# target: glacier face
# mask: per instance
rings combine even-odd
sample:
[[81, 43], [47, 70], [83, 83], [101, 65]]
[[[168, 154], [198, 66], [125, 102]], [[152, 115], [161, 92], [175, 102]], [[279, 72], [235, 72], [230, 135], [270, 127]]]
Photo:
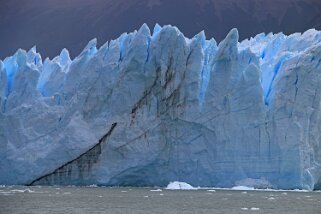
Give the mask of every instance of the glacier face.
[[214, 39], [206, 40], [203, 31], [191, 39], [186, 38], [177, 28], [170, 26], [161, 27], [156, 25], [152, 33], [144, 24], [137, 32], [127, 33], [97, 49], [95, 39], [89, 42], [81, 54], [72, 61], [65, 48], [57, 58], [43, 60], [34, 47], [29, 51], [20, 50], [0, 63], [0, 184], [45, 184], [165, 186], [171, 181], [178, 180], [197, 186], [231, 187], [252, 180], [266, 187], [289, 189], [321, 189], [321, 32], [314, 30], [287, 36], [283, 34], [260, 34], [250, 39], [239, 42], [237, 29], [232, 30], [218, 46]]

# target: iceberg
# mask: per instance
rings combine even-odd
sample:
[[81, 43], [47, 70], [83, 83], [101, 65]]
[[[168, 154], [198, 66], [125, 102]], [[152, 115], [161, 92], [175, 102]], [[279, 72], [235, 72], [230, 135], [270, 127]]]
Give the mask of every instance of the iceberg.
[[192, 38], [187, 38], [176, 27], [156, 25], [152, 33], [145, 23], [138, 31], [123, 34], [118, 38], [98, 47], [96, 39], [91, 40], [77, 58], [71, 60], [65, 48], [57, 58], [43, 60], [34, 46], [30, 51], [20, 50], [0, 62], [0, 185], [60, 185], [157, 186], [165, 187], [171, 181], [185, 182], [193, 186], [208, 187], [235, 187], [242, 181], [263, 181], [274, 189], [321, 189], [321, 32], [313, 29], [291, 35], [264, 33], [240, 42], [237, 29], [232, 29], [223, 41], [218, 44], [214, 39], [207, 40], [203, 31]]
[[171, 182], [167, 185], [166, 189], [169, 190], [196, 190], [198, 189], [194, 187], [187, 183], [183, 182], [173, 181], [175, 182]]

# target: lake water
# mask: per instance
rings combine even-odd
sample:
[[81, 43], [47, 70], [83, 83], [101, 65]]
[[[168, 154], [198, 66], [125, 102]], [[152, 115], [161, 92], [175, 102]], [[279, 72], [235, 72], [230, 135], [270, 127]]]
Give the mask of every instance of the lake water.
[[145, 213], [226, 213], [230, 214], [239, 213], [267, 213], [271, 214], [276, 213], [288, 214], [301, 213], [307, 214], [316, 213], [321, 213], [321, 192], [300, 192], [278, 191], [261, 191], [213, 190], [168, 190], [153, 188], [116, 188], [94, 187], [24, 187], [13, 186], [11, 187], [0, 187], [0, 213], [3, 214], [21, 213], [25, 214], [32, 213], [62, 213], [66, 214], [71, 213]]

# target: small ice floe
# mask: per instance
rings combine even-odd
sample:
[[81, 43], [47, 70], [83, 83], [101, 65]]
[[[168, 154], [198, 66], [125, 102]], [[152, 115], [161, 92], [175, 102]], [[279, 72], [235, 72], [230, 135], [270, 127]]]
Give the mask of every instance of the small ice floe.
[[163, 190], [159, 189], [155, 189], [154, 191], [154, 189], [149, 191], [154, 192], [161, 192]]
[[29, 189], [25, 189], [24, 192], [32, 193], [36, 192], [34, 191]]
[[12, 189], [14, 190], [10, 190], [10, 192], [15, 193], [24, 193], [25, 190]]
[[127, 191], [123, 190], [124, 191], [120, 191], [123, 193], [127, 193]]
[[101, 197], [104, 197], [100, 195], [96, 197], [103, 198]]
[[266, 178], [262, 177], [260, 178], [247, 178], [240, 180], [239, 180], [235, 182], [235, 186], [247, 187], [252, 189], [269, 189], [273, 187], [273, 186]]
[[216, 192], [216, 190], [212, 189], [210, 189], [206, 191], [210, 192]]
[[312, 197], [308, 195], [304, 197], [309, 198]]
[[244, 207], [245, 208], [240, 208], [243, 210], [248, 210], [248, 208]]
[[261, 208], [253, 207], [251, 208], [250, 209], [250, 210], [255, 211], [259, 211], [260, 209]]
[[285, 192], [283, 192], [282, 195], [287, 195], [287, 193]]
[[175, 182], [171, 182], [167, 185], [166, 189], [171, 190], [196, 190], [198, 189], [194, 187], [187, 183], [183, 182], [173, 181]]
[[275, 200], [275, 198], [273, 197], [269, 197], [268, 200]]
[[245, 191], [243, 192], [241, 193], [243, 194], [247, 194], [247, 192]]
[[231, 190], [240, 190], [244, 191], [255, 190], [255, 188], [254, 187], [240, 186], [236, 186], [231, 188], [233, 189]]
[[148, 198], [150, 196], [144, 196], [144, 198]]
[[34, 193], [35, 191], [28, 189], [21, 190], [17, 189], [12, 189], [14, 190], [10, 190], [10, 192], [15, 193]]
[[95, 184], [91, 184], [93, 185], [89, 185], [88, 187], [95, 188], [99, 187]]
[[295, 190], [291, 190], [289, 191], [300, 192], [310, 192], [308, 190], [302, 189], [293, 189]]
[[164, 196], [164, 194], [159, 194], [160, 196]]

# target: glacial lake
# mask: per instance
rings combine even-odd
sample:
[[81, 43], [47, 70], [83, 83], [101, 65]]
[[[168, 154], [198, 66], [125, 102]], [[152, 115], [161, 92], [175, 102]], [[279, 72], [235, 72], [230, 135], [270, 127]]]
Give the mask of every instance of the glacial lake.
[[3, 214], [21, 213], [26, 214], [37, 213], [41, 214], [48, 213], [59, 213], [67, 214], [75, 213], [79, 214], [86, 213], [170, 213], [226, 213], [230, 214], [243, 213], [280, 213], [284, 214], [305, 213], [309, 214], [316, 213], [321, 213], [321, 192], [273, 191], [230, 190], [214, 189], [184, 190], [169, 190], [153, 188], [118, 188], [96, 187], [38, 187], [11, 186], [7, 187], [0, 187], [0, 213]]

